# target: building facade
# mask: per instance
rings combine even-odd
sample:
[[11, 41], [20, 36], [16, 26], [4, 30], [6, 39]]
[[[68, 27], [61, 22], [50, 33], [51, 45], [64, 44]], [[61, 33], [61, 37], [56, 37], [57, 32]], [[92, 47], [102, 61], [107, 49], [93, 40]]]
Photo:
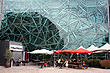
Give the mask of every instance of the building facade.
[[27, 51], [31, 51], [35, 49], [40, 49], [44, 48], [53, 50], [70, 48], [70, 49], [74, 50], [81, 46], [87, 48], [92, 44], [98, 47], [99, 47], [109, 42], [109, 7], [108, 0], [5, 0], [3, 5], [2, 8], [3, 9], [1, 25], [0, 36], [0, 40], [7, 40], [19, 42], [22, 42], [25, 47], [26, 52]]

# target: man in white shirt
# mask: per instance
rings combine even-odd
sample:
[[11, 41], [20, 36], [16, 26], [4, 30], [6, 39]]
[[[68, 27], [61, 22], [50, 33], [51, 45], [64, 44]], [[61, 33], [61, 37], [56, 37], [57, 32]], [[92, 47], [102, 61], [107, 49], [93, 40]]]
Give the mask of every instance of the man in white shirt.
[[61, 57], [58, 61], [59, 64], [61, 60]]
[[62, 68], [61, 63], [61, 57], [58, 61], [58, 65], [60, 66], [60, 69], [62, 69], [61, 66]]

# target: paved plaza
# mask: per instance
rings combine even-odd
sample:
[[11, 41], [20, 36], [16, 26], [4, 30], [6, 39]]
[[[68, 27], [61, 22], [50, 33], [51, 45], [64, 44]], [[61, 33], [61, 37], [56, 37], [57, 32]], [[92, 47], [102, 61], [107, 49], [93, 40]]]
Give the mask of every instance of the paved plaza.
[[92, 68], [88, 67], [90, 68], [83, 70], [85, 69], [74, 69], [70, 68], [66, 69], [67, 68], [59, 69], [59, 67], [54, 67], [56, 68], [52, 67], [47, 67], [41, 68], [38, 66], [14, 66], [10, 68], [5, 68], [4, 66], [0, 66], [0, 73], [110, 73], [110, 69], [104, 69], [96, 68]]

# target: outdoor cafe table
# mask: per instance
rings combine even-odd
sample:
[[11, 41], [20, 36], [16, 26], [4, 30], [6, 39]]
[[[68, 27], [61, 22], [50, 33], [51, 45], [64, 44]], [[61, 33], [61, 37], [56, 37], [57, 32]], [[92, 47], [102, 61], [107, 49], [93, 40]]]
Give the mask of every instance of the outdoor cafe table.
[[22, 62], [25, 67], [25, 63], [30, 63], [27, 61], [23, 60]]
[[33, 61], [35, 64], [35, 66], [37, 62], [38, 63], [41, 61], [39, 60], [33, 60]]
[[44, 62], [39, 62], [39, 64], [44, 64]]
[[81, 70], [82, 68], [82, 64], [84, 63], [80, 62], [72, 62], [77, 65], [78, 65]]
[[39, 62], [39, 64], [41, 67], [42, 68], [45, 62]]
[[81, 62], [71, 62], [68, 64], [77, 65], [79, 66], [77, 67], [81, 69], [82, 68], [82, 64], [84, 63]]

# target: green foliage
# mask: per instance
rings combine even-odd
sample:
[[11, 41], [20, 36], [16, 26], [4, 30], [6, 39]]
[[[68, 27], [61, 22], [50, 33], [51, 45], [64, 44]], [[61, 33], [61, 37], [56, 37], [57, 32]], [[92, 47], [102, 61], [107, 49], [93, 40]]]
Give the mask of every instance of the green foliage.
[[7, 61], [12, 57], [12, 53], [11, 53], [10, 49], [6, 49], [5, 54], [4, 52], [4, 56]]
[[95, 67], [102, 68], [100, 67], [105, 68], [110, 68], [110, 60], [106, 60], [94, 59], [89, 59], [89, 60], [85, 58], [83, 58], [82, 61], [86, 61], [84, 62], [90, 66], [88, 67]]
[[100, 60], [98, 59], [90, 59], [88, 62], [89, 66], [92, 67], [101, 67], [100, 62]]
[[110, 60], [103, 60], [100, 62], [101, 66], [101, 67], [106, 68], [110, 68]]
[[85, 61], [85, 64], [88, 64], [88, 59], [86, 58], [82, 58], [82, 61]]
[[90, 59], [88, 62], [90, 67], [93, 67], [93, 59]]

